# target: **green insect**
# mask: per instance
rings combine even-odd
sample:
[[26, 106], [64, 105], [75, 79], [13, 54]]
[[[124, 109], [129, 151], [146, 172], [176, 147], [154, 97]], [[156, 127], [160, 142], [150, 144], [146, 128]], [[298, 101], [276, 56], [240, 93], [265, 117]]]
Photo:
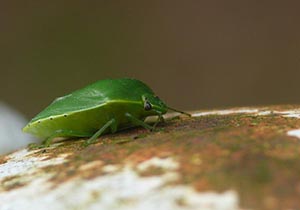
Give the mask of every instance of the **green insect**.
[[[31, 120], [23, 129], [23, 131], [45, 139], [43, 145], [45, 147], [49, 146], [54, 138], [59, 137], [90, 137], [84, 144], [87, 145], [94, 143], [99, 136], [105, 133], [114, 133], [117, 131], [136, 126], [141, 126], [152, 131], [159, 121], [163, 120], [162, 115], [166, 113], [168, 109], [185, 114], [190, 116], [190, 114], [170, 108], [156, 96], [152, 90], [147, 85], [140, 81], [135, 79], [126, 79], [110, 79], [98, 81], [74, 92], [68, 95], [56, 99], [46, 108]], [[157, 122], [152, 126], [144, 122], [145, 118], [149, 116], [158, 116]]]

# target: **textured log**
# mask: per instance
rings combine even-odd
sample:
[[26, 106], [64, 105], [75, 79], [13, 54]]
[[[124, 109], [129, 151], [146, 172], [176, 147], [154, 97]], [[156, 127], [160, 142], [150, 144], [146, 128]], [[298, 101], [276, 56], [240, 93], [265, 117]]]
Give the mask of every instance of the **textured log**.
[[173, 118], [169, 116], [165, 123], [160, 124], [158, 132], [149, 132], [141, 128], [133, 129], [101, 137], [98, 143], [87, 147], [82, 146], [84, 139], [59, 140], [49, 148], [31, 150], [24, 149], [0, 158], [0, 209], [51, 209], [56, 210], [79, 209], [162, 209], [166, 210], [187, 209], [224, 210], [253, 209], [299, 209], [300, 181], [300, 119], [300, 106], [273, 106], [256, 108], [236, 108], [232, 109], [194, 112], [192, 118], [181, 116]]

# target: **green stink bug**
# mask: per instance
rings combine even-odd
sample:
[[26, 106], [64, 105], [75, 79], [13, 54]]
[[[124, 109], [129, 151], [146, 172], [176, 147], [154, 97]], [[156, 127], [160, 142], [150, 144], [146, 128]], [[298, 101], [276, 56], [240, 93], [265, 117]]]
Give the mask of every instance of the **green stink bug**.
[[[53, 138], [58, 137], [90, 137], [84, 145], [88, 145], [95, 142], [100, 135], [109, 132], [113, 133], [120, 130], [136, 126], [142, 126], [147, 129], [152, 130], [160, 120], [163, 120], [162, 115], [166, 113], [168, 109], [185, 114], [189, 114], [169, 107], [157, 97], [151, 89], [145, 84], [139, 80], [126, 78], [124, 79], [113, 79], [101, 80], [96, 82], [65, 96], [56, 99], [46, 108], [31, 120], [23, 129], [24, 132], [30, 133], [38, 137], [45, 138], [44, 146], [49, 146]], [[153, 127], [144, 122], [145, 118], [149, 116], [158, 116], [158, 120]]]

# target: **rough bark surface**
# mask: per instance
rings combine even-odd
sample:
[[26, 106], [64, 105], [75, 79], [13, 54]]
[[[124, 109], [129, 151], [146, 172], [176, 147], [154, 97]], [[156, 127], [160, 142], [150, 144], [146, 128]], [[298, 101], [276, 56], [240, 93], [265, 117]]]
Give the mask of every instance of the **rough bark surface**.
[[55, 210], [84, 209], [162, 209], [166, 210], [187, 209], [223, 210], [254, 209], [300, 209], [299, 197], [300, 193], [300, 106], [285, 105], [280, 106], [237, 108], [222, 110], [205, 111], [193, 112], [193, 117], [179, 116], [173, 118], [169, 116], [165, 123], [159, 125], [159, 131], [150, 132], [142, 128], [138, 128], [102, 136], [96, 144], [85, 147], [81, 146], [85, 139], [71, 139], [58, 141], [49, 148], [30, 150], [26, 148], [4, 156], [0, 157], [0, 209], [51, 209]]

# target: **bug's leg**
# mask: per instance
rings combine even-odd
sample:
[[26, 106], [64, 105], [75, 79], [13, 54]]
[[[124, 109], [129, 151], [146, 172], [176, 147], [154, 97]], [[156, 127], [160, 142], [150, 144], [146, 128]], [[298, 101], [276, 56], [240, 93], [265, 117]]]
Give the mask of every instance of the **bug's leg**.
[[117, 124], [115, 119], [112, 119], [115, 121], [110, 125], [111, 133], [115, 133], [117, 130]]
[[159, 118], [160, 122], [165, 123], [165, 120], [163, 116], [161, 115], [159, 115]]
[[50, 145], [52, 142], [54, 138], [59, 137], [66, 137], [70, 136], [77, 137], [87, 137], [91, 135], [92, 134], [87, 133], [79, 132], [71, 130], [58, 130], [56, 131], [50, 136], [43, 141], [43, 145], [46, 147], [50, 146]]
[[138, 119], [130, 114], [131, 113], [126, 113], [125, 115], [133, 124], [141, 126], [148, 130], [153, 131], [155, 127], [153, 127], [149, 125], [143, 121]]
[[42, 148], [49, 147], [52, 142], [52, 141], [55, 137], [59, 137], [57, 136], [53, 136], [52, 138], [52, 134], [51, 136], [46, 138], [46, 139], [43, 140], [41, 144], [36, 143], [32, 143], [27, 146], [31, 149], [38, 149]]
[[116, 120], [114, 119], [112, 119], [110, 120], [103, 126], [85, 142], [84, 141], [84, 146], [87, 146], [95, 142], [98, 137], [109, 127], [111, 127], [113, 133], [114, 132], [116, 131]]
[[57, 130], [53, 132], [53, 134], [48, 137], [43, 141], [41, 145], [33, 144], [29, 145], [30, 148], [42, 148], [49, 147], [51, 144], [54, 138], [59, 137], [66, 137], [70, 136], [77, 137], [87, 137], [91, 135], [92, 134], [87, 133], [79, 132], [71, 130]]
[[154, 123], [153, 128], [154, 130], [159, 122], [164, 122], [165, 121], [162, 115], [160, 114], [159, 113], [157, 121]]
[[53, 134], [49, 137], [44, 140], [41, 145], [41, 147], [49, 147], [52, 142], [54, 138], [58, 137], [58, 133], [54, 133], [56, 134]]

